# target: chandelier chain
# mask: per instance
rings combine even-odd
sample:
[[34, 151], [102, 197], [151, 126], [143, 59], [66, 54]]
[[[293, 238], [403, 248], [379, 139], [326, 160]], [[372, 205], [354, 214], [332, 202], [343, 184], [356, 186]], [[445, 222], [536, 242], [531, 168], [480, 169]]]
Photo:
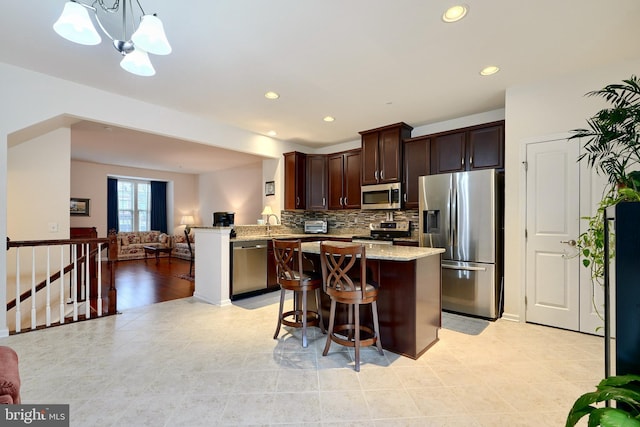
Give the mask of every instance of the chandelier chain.
[[[118, 0], [113, 1], [113, 5], [109, 7], [109, 6], [105, 4], [105, 0], [95, 0], [92, 6], [94, 9], [96, 4], [98, 4], [103, 11], [111, 13], [114, 13], [118, 11], [120, 1]], [[142, 15], [146, 15], [146, 14], [139, 0], [135, 0], [138, 6], [142, 12]]]

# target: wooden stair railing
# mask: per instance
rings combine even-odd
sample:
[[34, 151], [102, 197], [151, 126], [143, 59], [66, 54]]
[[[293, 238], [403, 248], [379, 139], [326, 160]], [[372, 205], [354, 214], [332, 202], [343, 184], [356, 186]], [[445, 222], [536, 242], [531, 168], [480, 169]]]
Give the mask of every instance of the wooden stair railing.
[[[42, 280], [35, 288], [36, 293], [45, 288], [47, 284], [59, 279], [65, 274], [82, 265], [88, 264], [98, 254], [98, 244], [107, 244], [102, 250], [107, 249], [108, 259], [107, 259], [110, 275], [109, 280], [107, 314], [117, 314], [117, 291], [115, 283], [115, 276], [114, 272], [115, 262], [117, 258], [117, 249], [116, 234], [115, 230], [110, 230], [109, 235], [105, 238], [79, 238], [56, 240], [11, 241], [7, 236], [7, 250], [13, 247], [17, 248], [22, 247], [52, 246], [67, 245], [82, 245], [89, 244], [92, 248], [89, 253], [78, 257], [75, 261], [64, 267], [63, 272], [59, 271], [53, 274], [47, 279]], [[32, 296], [33, 289], [29, 289], [21, 294], [18, 298], [12, 300], [7, 303], [7, 311], [16, 307], [17, 302], [23, 302]], [[92, 286], [89, 294], [97, 296], [97, 278], [93, 276], [94, 270], [89, 269], [91, 275], [90, 279]]]

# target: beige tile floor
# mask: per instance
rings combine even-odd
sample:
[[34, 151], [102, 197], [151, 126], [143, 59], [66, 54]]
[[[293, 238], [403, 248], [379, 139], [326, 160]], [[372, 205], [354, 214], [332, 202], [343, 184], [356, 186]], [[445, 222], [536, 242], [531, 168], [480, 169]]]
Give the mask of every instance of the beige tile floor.
[[370, 348], [363, 351], [361, 373], [353, 371], [352, 353], [333, 343], [329, 356], [323, 357], [324, 337], [314, 327], [309, 348], [302, 349], [296, 332], [282, 331], [279, 340], [272, 340], [277, 309], [275, 293], [219, 308], [188, 298], [130, 310], [120, 315], [0, 339], [0, 345], [10, 345], [19, 353], [23, 403], [70, 403], [71, 426], [204, 426], [227, 425], [360, 426], [562, 426], [573, 401], [584, 392], [592, 390], [603, 374], [603, 338], [540, 326], [499, 320], [493, 323], [445, 314], [439, 342], [417, 361], [386, 352], [382, 357]]

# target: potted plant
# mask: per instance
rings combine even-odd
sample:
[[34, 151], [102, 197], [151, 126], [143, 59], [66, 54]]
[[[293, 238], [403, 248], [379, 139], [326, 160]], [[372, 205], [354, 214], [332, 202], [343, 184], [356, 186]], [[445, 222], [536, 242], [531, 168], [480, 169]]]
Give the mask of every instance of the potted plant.
[[[640, 201], [640, 172], [632, 169], [640, 167], [640, 82], [635, 75], [619, 84], [610, 84], [600, 90], [589, 92], [586, 96], [596, 96], [604, 98], [611, 106], [601, 110], [587, 120], [588, 129], [574, 129], [570, 140], [577, 139], [584, 140], [584, 152], [578, 157], [578, 161], [586, 160], [589, 166], [595, 169], [596, 173], [605, 175], [608, 179], [608, 186], [604, 192], [596, 213], [591, 217], [584, 217], [588, 222], [588, 229], [578, 237], [577, 246], [583, 258], [583, 265], [591, 269], [592, 280], [602, 285], [604, 270], [604, 224], [603, 215], [607, 207], [626, 201]], [[611, 256], [615, 255], [611, 250]]]
[[[565, 427], [573, 427], [584, 415], [589, 415], [588, 426], [617, 427], [640, 427], [640, 376], [635, 375], [612, 376], [601, 381], [594, 392], [585, 393], [576, 400], [567, 418]], [[609, 407], [595, 406], [594, 404], [612, 400], [618, 402], [618, 407]]]

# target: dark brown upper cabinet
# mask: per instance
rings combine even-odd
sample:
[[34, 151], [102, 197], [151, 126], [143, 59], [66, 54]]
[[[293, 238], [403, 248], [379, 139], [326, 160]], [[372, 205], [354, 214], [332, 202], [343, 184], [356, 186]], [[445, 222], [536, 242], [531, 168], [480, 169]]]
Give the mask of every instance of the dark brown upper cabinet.
[[313, 155], [307, 154], [306, 159], [307, 187], [307, 202], [306, 209], [311, 210], [327, 210], [327, 198], [328, 194], [327, 187], [327, 155]]
[[328, 209], [359, 209], [361, 206], [360, 197], [361, 199], [361, 167], [362, 163], [361, 156], [361, 150], [357, 149], [328, 155], [328, 190], [329, 194], [328, 205]]
[[483, 169], [504, 169], [504, 120], [443, 133], [432, 135], [431, 150], [431, 173], [435, 174]]
[[404, 143], [403, 187], [403, 203], [405, 209], [418, 208], [419, 202], [418, 181], [418, 177], [430, 174], [431, 137], [427, 136], [421, 136], [405, 140]]
[[306, 209], [306, 154], [297, 152], [284, 153], [285, 183], [285, 193], [284, 206], [285, 210]]
[[362, 185], [366, 185], [382, 183], [397, 182], [401, 181], [402, 177], [403, 147], [402, 140], [410, 138], [411, 132], [413, 128], [405, 123], [401, 122], [396, 124], [361, 132], [362, 142]]

